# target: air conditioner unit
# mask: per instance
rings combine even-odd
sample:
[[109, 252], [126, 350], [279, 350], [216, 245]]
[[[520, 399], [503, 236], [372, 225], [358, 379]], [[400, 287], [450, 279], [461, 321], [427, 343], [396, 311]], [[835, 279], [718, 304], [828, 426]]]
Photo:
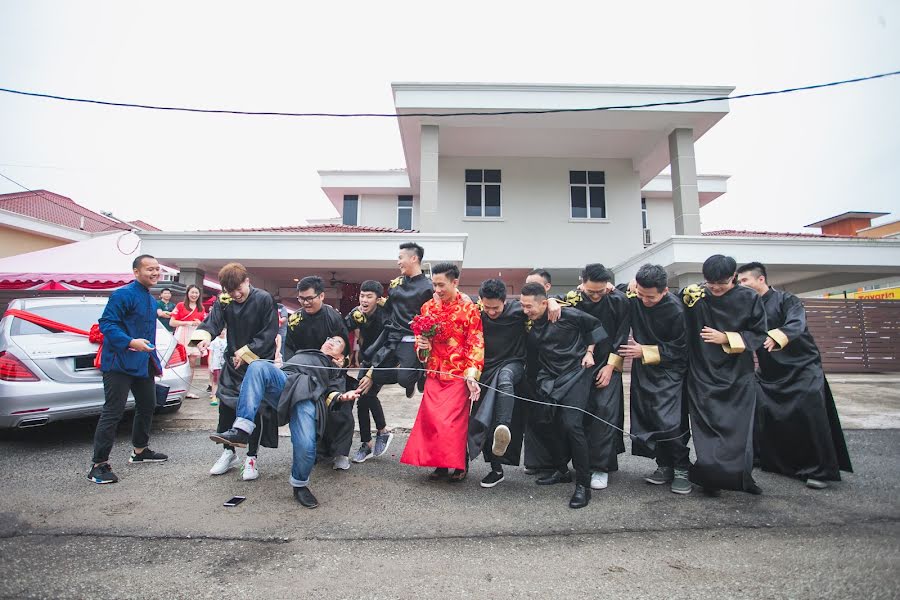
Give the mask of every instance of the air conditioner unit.
[[653, 241], [652, 243], [651, 229], [643, 229], [643, 244], [646, 246], [652, 245]]

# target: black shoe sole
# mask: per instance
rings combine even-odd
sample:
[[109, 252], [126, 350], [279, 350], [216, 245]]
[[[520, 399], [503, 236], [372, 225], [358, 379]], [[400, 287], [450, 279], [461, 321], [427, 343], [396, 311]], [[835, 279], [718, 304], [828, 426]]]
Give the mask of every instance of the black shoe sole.
[[158, 463], [166, 462], [169, 458], [157, 459], [142, 459], [138, 460], [130, 457], [128, 461], [129, 464]]
[[538, 485], [553, 485], [563, 483], [572, 483], [572, 476], [567, 476], [569, 477], [560, 478], [552, 480], [547, 480], [539, 479], [534, 482]]
[[235, 447], [244, 448], [248, 447], [248, 442], [239, 442], [228, 439], [218, 435], [209, 435], [209, 439], [219, 444], [230, 445]]

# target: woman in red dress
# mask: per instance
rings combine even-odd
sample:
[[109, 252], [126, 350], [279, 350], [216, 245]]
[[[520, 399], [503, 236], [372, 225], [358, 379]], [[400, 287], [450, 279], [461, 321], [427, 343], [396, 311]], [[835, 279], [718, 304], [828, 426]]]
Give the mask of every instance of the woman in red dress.
[[[205, 320], [206, 312], [201, 300], [201, 292], [199, 287], [195, 285], [189, 285], [186, 291], [185, 300], [177, 304], [170, 320], [170, 326], [175, 327], [174, 334], [176, 340], [186, 348], [192, 368], [192, 378], [194, 369], [199, 365], [201, 353], [196, 347], [192, 347], [188, 344], [196, 328]], [[185, 397], [193, 399], [200, 398], [190, 388]]]
[[451, 263], [439, 263], [432, 268], [432, 281], [437, 299], [430, 300], [423, 305], [420, 314], [432, 317], [438, 324], [433, 336], [417, 335], [416, 348], [428, 371], [424, 392], [414, 426], [401, 458], [402, 463], [436, 468], [429, 479], [437, 480], [448, 476], [450, 468], [454, 469], [450, 481], [462, 481], [467, 473], [466, 443], [471, 401], [477, 401], [479, 394], [478, 380], [484, 365], [484, 344], [481, 315], [477, 305], [462, 299], [458, 291], [459, 268]]

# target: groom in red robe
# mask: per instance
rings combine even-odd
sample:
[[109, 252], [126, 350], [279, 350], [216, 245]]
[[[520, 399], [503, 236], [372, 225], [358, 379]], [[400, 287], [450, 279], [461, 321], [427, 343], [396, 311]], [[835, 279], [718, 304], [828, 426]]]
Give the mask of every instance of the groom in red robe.
[[424, 393], [414, 426], [401, 458], [402, 463], [436, 468], [429, 478], [438, 480], [449, 476], [450, 481], [463, 481], [467, 472], [467, 435], [471, 401], [477, 401], [480, 391], [477, 383], [484, 365], [484, 343], [481, 315], [478, 306], [463, 299], [457, 289], [460, 269], [452, 263], [437, 263], [432, 269], [432, 281], [436, 298], [428, 301], [422, 306], [421, 314], [436, 319], [439, 328], [434, 337], [416, 336], [416, 350], [427, 371]]

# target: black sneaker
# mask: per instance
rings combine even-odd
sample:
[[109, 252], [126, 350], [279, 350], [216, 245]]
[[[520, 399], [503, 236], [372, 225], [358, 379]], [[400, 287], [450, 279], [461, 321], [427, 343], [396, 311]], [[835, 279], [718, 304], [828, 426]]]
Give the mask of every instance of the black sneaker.
[[99, 484], [109, 484], [118, 482], [118, 477], [113, 473], [109, 464], [104, 462], [103, 464], [92, 466], [87, 478], [94, 483]]
[[313, 509], [318, 506], [318, 501], [309, 488], [304, 486], [305, 487], [294, 487], [293, 492], [294, 497], [304, 508]]
[[480, 486], [486, 488], [490, 488], [495, 486], [504, 480], [504, 473], [501, 471], [499, 472], [492, 470], [481, 480]]
[[412, 398], [415, 392], [417, 384], [417, 382], [412, 382], [405, 388], [405, 392], [406, 398]]
[[236, 428], [232, 428], [225, 432], [210, 435], [210, 439], [216, 443], [229, 445], [237, 447], [247, 447], [250, 439], [250, 435], [242, 430]]
[[423, 370], [420, 374], [416, 386], [420, 393], [423, 393], [427, 376], [426, 372]]
[[164, 462], [168, 459], [167, 455], [153, 451], [149, 447], [146, 448], [139, 454], [132, 452], [128, 462], [133, 464], [140, 463], [157, 463]]

